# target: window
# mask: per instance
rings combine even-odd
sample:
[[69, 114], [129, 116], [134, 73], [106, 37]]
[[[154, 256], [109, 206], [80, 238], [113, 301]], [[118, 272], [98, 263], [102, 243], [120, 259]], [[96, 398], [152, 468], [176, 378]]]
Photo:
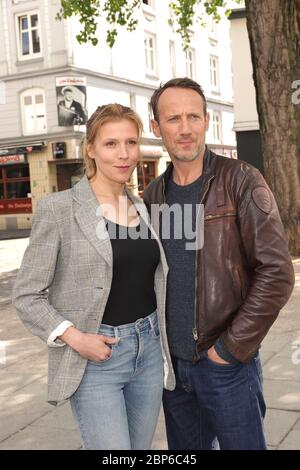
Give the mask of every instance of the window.
[[170, 63], [171, 73], [171, 77], [174, 78], [176, 77], [176, 67], [175, 44], [173, 40], [170, 40], [169, 43], [169, 51]]
[[152, 115], [153, 117], [152, 108], [150, 102], [148, 102], [148, 121], [149, 131], [151, 134], [152, 130]]
[[3, 171], [1, 167], [0, 169], [0, 200], [3, 199], [4, 199], [4, 192], [3, 175]]
[[39, 20], [39, 16], [38, 12], [32, 12], [24, 14], [17, 16], [17, 23], [18, 45], [19, 58], [24, 59], [37, 57], [41, 55], [40, 29]]
[[147, 5], [152, 8], [154, 8], [154, 0], [143, 0], [143, 4], [146, 5]]
[[213, 16], [210, 15], [208, 21], [208, 28], [209, 36], [214, 39], [218, 38], [217, 37], [217, 24], [215, 20], [214, 22]]
[[147, 186], [151, 181], [155, 179], [156, 175], [156, 163], [152, 161], [145, 161], [145, 160], [141, 162], [141, 164], [137, 166], [138, 182], [138, 189], [139, 193], [142, 193]]
[[28, 197], [31, 191], [30, 186], [29, 164], [22, 164], [20, 165], [7, 165], [2, 167], [0, 173], [0, 213], [30, 212], [31, 212], [31, 201]]
[[219, 61], [218, 57], [214, 56], [210, 56], [210, 82], [212, 90], [213, 91], [219, 91]]
[[192, 78], [190, 79], [195, 79], [195, 53], [194, 49], [190, 48], [189, 48], [185, 51], [186, 63], [186, 71], [187, 77]]
[[46, 132], [46, 120], [45, 97], [44, 90], [37, 88], [34, 89], [26, 90], [21, 95], [21, 104], [23, 124], [23, 133], [26, 135], [31, 134], [42, 133]]
[[213, 111], [212, 116], [212, 122], [213, 134], [213, 138], [214, 142], [221, 142], [221, 116], [219, 112], [215, 111]]
[[155, 36], [148, 33], [147, 34], [146, 32], [144, 41], [145, 53], [146, 73], [152, 74], [150, 75], [156, 74], [156, 40]]

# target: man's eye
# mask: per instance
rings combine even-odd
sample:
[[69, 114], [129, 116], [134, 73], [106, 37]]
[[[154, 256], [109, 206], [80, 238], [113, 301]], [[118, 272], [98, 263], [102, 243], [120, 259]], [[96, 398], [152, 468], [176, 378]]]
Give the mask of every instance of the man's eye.
[[170, 120], [167, 121], [171, 122], [175, 122], [178, 121], [178, 117], [175, 116], [168, 119]]
[[196, 120], [200, 119], [200, 116], [199, 115], [193, 115], [190, 117], [194, 120]]

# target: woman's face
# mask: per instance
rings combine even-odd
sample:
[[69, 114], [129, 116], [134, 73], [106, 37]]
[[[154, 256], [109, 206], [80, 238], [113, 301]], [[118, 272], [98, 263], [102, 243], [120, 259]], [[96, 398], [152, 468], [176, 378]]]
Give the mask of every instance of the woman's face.
[[118, 121], [109, 121], [100, 126], [97, 133], [93, 144], [87, 145], [88, 155], [95, 160], [97, 175], [103, 178], [108, 182], [113, 182], [123, 184], [129, 179], [138, 162], [140, 157], [139, 138], [139, 134], [137, 126], [131, 119], [122, 119]]

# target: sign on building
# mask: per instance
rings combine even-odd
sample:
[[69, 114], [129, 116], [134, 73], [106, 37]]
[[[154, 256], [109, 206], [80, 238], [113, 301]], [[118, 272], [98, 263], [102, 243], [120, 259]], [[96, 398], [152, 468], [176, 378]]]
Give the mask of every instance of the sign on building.
[[84, 125], [87, 120], [86, 97], [86, 77], [56, 77], [56, 84], [57, 105], [58, 119], [58, 125], [63, 126]]

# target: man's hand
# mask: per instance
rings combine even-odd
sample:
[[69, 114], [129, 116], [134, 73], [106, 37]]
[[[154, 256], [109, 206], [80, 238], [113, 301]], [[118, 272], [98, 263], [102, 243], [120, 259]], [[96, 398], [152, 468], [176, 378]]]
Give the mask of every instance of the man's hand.
[[102, 335], [83, 333], [71, 325], [59, 338], [79, 353], [84, 358], [94, 362], [100, 362], [109, 359], [112, 353], [111, 349], [106, 345], [112, 345], [118, 343], [118, 339]]
[[220, 364], [224, 364], [226, 365], [230, 364], [230, 363], [222, 359], [215, 350], [214, 346], [212, 346], [208, 351], [208, 358], [213, 362]]

